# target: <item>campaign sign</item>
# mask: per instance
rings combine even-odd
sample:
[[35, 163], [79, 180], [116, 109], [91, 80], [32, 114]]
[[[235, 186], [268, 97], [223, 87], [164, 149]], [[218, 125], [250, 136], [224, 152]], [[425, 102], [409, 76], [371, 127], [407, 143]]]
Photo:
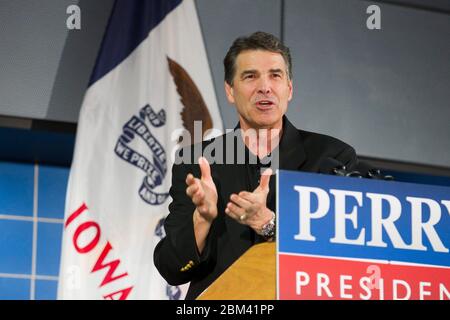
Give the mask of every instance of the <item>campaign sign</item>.
[[280, 170], [277, 176], [277, 299], [400, 299], [450, 299], [450, 188], [437, 186], [307, 173]]

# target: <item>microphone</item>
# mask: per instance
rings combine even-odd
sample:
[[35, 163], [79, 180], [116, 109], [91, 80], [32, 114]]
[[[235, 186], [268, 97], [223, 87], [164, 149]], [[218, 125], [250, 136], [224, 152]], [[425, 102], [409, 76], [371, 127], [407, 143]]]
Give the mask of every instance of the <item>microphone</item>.
[[365, 178], [377, 180], [393, 180], [394, 178], [389, 175], [383, 175], [380, 169], [375, 168], [368, 163], [364, 161], [358, 161], [356, 165], [352, 169], [352, 171], [348, 171], [345, 165], [339, 161], [335, 159], [330, 157], [326, 157], [321, 159], [319, 166], [319, 173], [341, 176], [360, 178]]
[[368, 163], [364, 161], [358, 161], [358, 162], [355, 167], [355, 170], [361, 173], [362, 177], [377, 180], [394, 180], [394, 177], [390, 175], [384, 175], [381, 171], [381, 170], [372, 166]]
[[344, 164], [335, 159], [330, 157], [325, 157], [327, 158], [322, 158], [322, 159], [319, 164], [319, 173], [334, 175], [341, 176], [346, 176], [347, 174], [346, 168]]

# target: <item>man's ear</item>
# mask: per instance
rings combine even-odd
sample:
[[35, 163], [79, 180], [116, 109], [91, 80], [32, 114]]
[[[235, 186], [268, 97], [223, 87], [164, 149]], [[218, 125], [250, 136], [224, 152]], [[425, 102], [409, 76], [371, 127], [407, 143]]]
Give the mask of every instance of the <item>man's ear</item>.
[[230, 85], [225, 81], [224, 85], [225, 89], [226, 96], [229, 103], [234, 104], [235, 102], [234, 95], [234, 91], [232, 86]]
[[289, 92], [290, 90], [289, 94], [288, 101], [292, 101], [291, 100], [293, 96], [293, 84], [292, 80], [289, 80], [288, 82]]

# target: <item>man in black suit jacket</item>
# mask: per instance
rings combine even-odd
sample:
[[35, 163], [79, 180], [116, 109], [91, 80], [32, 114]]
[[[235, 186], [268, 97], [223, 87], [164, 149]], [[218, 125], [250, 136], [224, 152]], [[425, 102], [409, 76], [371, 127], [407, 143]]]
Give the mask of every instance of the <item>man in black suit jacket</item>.
[[[200, 294], [252, 245], [265, 241], [273, 241], [275, 226], [275, 180], [273, 168], [317, 172], [322, 159], [333, 158], [351, 168], [357, 161], [354, 149], [338, 139], [323, 135], [299, 130], [293, 126], [285, 116], [288, 104], [292, 97], [292, 71], [289, 49], [273, 36], [262, 32], [257, 32], [248, 37], [237, 38], [224, 59], [225, 71], [225, 89], [229, 102], [235, 105], [239, 115], [239, 125], [233, 132], [200, 144], [202, 150], [215, 150], [208, 158], [194, 159], [195, 146], [182, 149], [172, 169], [172, 186], [169, 192], [173, 200], [169, 207], [170, 212], [164, 224], [166, 235], [155, 248], [154, 257], [156, 267], [169, 284], [176, 285], [191, 282], [186, 299], [194, 299]], [[239, 161], [239, 151], [243, 151], [245, 161]], [[246, 135], [253, 131], [255, 135]]]

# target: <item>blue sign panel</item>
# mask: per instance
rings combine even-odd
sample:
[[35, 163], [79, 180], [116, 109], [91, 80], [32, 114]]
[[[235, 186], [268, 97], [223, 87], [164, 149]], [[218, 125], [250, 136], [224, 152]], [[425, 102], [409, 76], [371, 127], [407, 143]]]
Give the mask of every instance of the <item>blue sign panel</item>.
[[305, 254], [333, 257], [340, 257], [356, 259], [374, 259], [450, 267], [450, 188], [448, 187], [334, 176], [299, 172], [279, 171], [277, 177], [278, 249], [280, 253]]

